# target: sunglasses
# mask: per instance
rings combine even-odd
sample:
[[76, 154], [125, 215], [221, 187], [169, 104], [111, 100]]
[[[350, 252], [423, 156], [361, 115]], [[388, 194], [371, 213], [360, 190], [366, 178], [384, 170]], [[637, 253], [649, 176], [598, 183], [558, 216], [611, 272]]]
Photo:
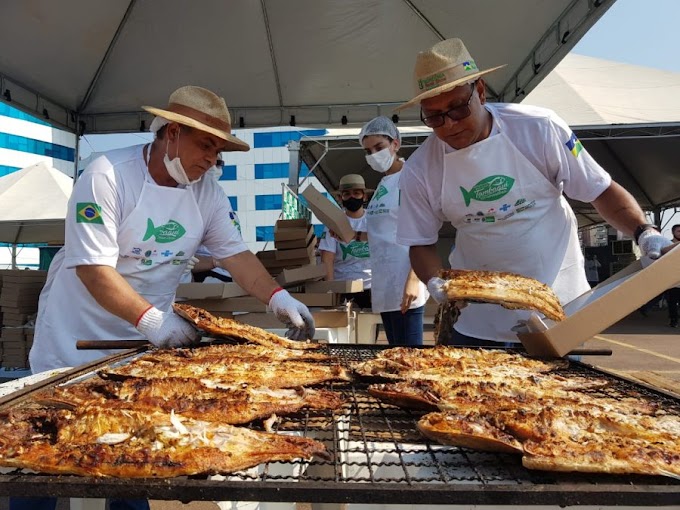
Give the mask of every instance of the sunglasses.
[[470, 116], [471, 110], [469, 105], [474, 94], [476, 82], [473, 82], [472, 85], [470, 95], [466, 103], [455, 107], [445, 112], [424, 117], [421, 108], [420, 117], [422, 122], [427, 126], [433, 128], [437, 128], [445, 124], [447, 117], [454, 121], [459, 121]]

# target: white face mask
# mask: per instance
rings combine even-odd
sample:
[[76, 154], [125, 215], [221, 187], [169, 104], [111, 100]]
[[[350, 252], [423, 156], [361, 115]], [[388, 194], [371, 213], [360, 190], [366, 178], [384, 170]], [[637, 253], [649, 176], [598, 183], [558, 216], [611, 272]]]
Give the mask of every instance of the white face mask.
[[388, 147], [375, 153], [371, 154], [365, 156], [367, 162], [372, 169], [378, 172], [383, 173], [387, 172], [392, 165], [395, 159], [395, 154], [391, 154], [389, 147]]
[[[169, 174], [179, 185], [188, 185], [200, 181], [201, 177], [192, 181], [188, 177], [182, 165], [179, 155], [170, 161], [168, 154], [169, 140], [166, 146], [166, 153], [164, 157], [164, 163]], [[178, 135], [178, 144], [179, 142], [179, 133]]]

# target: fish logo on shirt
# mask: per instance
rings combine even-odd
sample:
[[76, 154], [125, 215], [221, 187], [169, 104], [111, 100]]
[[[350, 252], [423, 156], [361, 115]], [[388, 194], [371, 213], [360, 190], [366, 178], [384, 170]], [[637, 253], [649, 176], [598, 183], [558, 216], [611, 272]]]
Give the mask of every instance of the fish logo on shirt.
[[583, 145], [573, 132], [571, 136], [566, 143], [566, 145], [569, 150], [575, 157], [579, 157], [578, 156], [583, 149]]
[[339, 243], [340, 249], [341, 247], [342, 260], [346, 260], [349, 255], [355, 258], [369, 258], [369, 247], [367, 242], [361, 241], [351, 241], [349, 244]]
[[466, 206], [469, 206], [472, 200], [492, 202], [499, 199], [506, 195], [511, 189], [515, 181], [513, 178], [502, 175], [495, 175], [486, 178], [480, 181], [472, 187], [469, 191], [461, 186], [460, 188]]
[[382, 185], [380, 185], [373, 198], [373, 200], [377, 201], [385, 195], [389, 193], [386, 187]]
[[178, 240], [186, 233], [186, 229], [181, 224], [176, 221], [171, 219], [168, 223], [157, 227], [155, 227], [151, 218], [148, 218], [147, 223], [147, 230], [142, 240], [145, 241], [154, 236], [157, 243], [169, 243]]
[[76, 222], [79, 223], [100, 224], [104, 224], [101, 214], [101, 206], [93, 202], [89, 202], [85, 203], [77, 203], [76, 208]]

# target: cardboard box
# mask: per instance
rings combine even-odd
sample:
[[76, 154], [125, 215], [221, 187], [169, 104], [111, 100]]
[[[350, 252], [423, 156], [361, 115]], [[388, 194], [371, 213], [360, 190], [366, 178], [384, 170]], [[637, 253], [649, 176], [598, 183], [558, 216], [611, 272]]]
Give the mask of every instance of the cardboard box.
[[313, 232], [312, 226], [304, 219], [297, 219], [295, 220], [278, 220], [275, 225], [274, 232], [274, 241], [281, 241], [304, 240], [308, 239]]
[[311, 244], [315, 244], [316, 239], [313, 228], [310, 228], [307, 235], [304, 239], [299, 239], [280, 241], [275, 240], [274, 245], [277, 250], [282, 250], [298, 248], [305, 248]]
[[256, 298], [251, 296], [240, 297], [221, 299], [215, 299], [193, 300], [183, 301], [187, 304], [205, 309], [211, 313], [218, 312], [266, 312], [266, 305], [261, 302]]
[[343, 309], [341, 310], [321, 310], [317, 311], [312, 314], [314, 318], [316, 328], [337, 328], [348, 327], [350, 319], [348, 309]]
[[296, 269], [284, 269], [276, 278], [277, 283], [283, 287], [287, 287], [308, 281], [323, 278], [326, 274], [326, 265], [322, 263], [323, 264], [309, 264]]
[[308, 306], [325, 307], [334, 307], [340, 305], [340, 295], [332, 293], [290, 293], [293, 297]]
[[275, 251], [275, 258], [280, 261], [283, 260], [289, 260], [306, 259], [311, 260], [315, 259], [315, 246], [311, 244], [306, 247], [294, 249], [278, 250]]
[[312, 282], [305, 284], [305, 292], [314, 293], [338, 293], [340, 294], [361, 292], [364, 291], [363, 280], [350, 280], [348, 281], [338, 280], [336, 281], [330, 281]]
[[179, 284], [176, 293], [176, 298], [193, 299], [220, 298], [236, 297], [249, 295], [238, 284], [231, 282], [227, 283], [189, 283]]
[[323, 195], [311, 185], [302, 192], [302, 196], [306, 199], [310, 209], [324, 225], [334, 232], [341, 239], [347, 244], [356, 236], [344, 211]]
[[534, 313], [529, 322], [529, 333], [518, 333], [518, 337], [530, 355], [545, 357], [562, 357], [570, 351], [638, 309], [643, 305], [680, 281], [680, 250], [675, 248], [643, 270], [639, 259], [589, 291], [564, 306], [567, 319], [561, 322], [555, 322], [548, 319], [541, 319]]

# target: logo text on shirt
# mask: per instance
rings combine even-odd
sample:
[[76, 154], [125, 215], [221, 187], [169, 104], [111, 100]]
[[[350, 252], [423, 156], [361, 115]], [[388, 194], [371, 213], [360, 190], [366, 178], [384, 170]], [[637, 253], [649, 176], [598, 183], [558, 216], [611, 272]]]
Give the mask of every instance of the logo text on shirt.
[[515, 181], [513, 178], [502, 175], [495, 175], [486, 178], [480, 181], [472, 187], [469, 191], [461, 186], [460, 188], [466, 206], [469, 206], [472, 200], [483, 201], [488, 202], [498, 200], [507, 194], [511, 189]]

